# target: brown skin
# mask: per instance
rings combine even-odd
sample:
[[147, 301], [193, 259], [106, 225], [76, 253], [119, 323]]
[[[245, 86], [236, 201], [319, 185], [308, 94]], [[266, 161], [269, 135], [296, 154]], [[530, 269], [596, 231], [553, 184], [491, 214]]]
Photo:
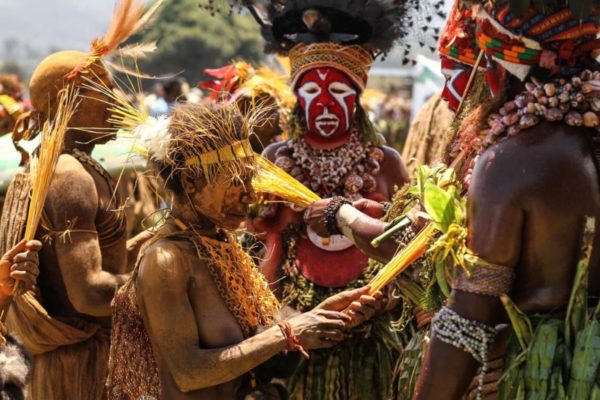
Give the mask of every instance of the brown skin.
[[[560, 310], [566, 307], [576, 268], [585, 215], [595, 216], [600, 223], [600, 203], [597, 172], [584, 129], [546, 123], [518, 135], [489, 149], [477, 164], [469, 194], [469, 248], [488, 262], [513, 267], [517, 270], [517, 279], [510, 295], [520, 309], [527, 313]], [[440, 341], [434, 336], [419, 379], [415, 399], [459, 399], [474, 376], [477, 364], [470, 355]], [[493, 325], [507, 320], [499, 299], [455, 291], [450, 307], [463, 317]], [[598, 277], [600, 273], [598, 252], [594, 252], [590, 265], [590, 296], [597, 296], [600, 292]], [[441, 373], [448, 370], [463, 371], [459, 374]], [[593, 248], [598, 248], [598, 234]]]
[[[383, 263], [387, 263], [397, 253], [397, 244], [393, 241], [388, 240], [376, 248], [371, 245], [372, 240], [384, 233], [389, 224], [380, 220], [385, 215], [384, 204], [367, 199], [362, 199], [352, 204], [355, 208], [363, 213], [350, 227], [352, 229], [354, 242], [357, 247], [371, 258]], [[308, 225], [319, 235], [323, 237], [327, 237], [328, 233], [325, 220], [325, 211], [331, 199], [325, 199], [314, 202], [307, 210], [304, 215], [304, 221]]]
[[41, 242], [34, 240], [30, 241], [22, 240], [5, 254], [0, 259], [0, 310], [6, 306], [13, 294], [16, 285], [19, 281], [23, 289], [28, 290], [34, 286], [39, 272], [39, 260], [38, 253], [42, 246]]
[[[597, 172], [584, 129], [555, 124], [545, 123], [496, 145], [486, 151], [477, 164], [468, 196], [469, 246], [478, 256], [491, 263], [513, 267], [518, 271], [515, 286], [510, 295], [520, 309], [527, 313], [542, 312], [564, 309], [568, 301], [578, 257], [579, 243], [585, 215], [592, 215], [600, 222], [600, 203]], [[470, 355], [438, 340], [434, 336], [427, 353], [414, 399], [460, 399], [474, 377], [478, 364]], [[454, 290], [449, 307], [466, 318], [494, 325], [505, 322], [507, 317], [498, 298], [477, 295]], [[394, 254], [383, 248], [373, 249], [368, 243], [385, 228], [385, 224], [365, 215], [357, 220], [352, 226], [359, 247], [372, 256], [383, 261], [389, 260]], [[590, 265], [590, 296], [597, 296], [600, 292], [600, 253], [594, 252]], [[323, 208], [326, 202], [318, 202], [311, 207], [308, 220], [317, 232], [323, 229]], [[494, 347], [502, 347], [505, 334]], [[448, 374], [447, 371], [461, 371], [461, 374]], [[596, 249], [600, 237], [596, 235]]]
[[[148, 331], [159, 368], [162, 390], [161, 399], [235, 399], [242, 382], [243, 375], [285, 350], [287, 344], [279, 327], [270, 327], [244, 341], [242, 330], [222, 299], [204, 261], [198, 258], [195, 247], [190, 242], [163, 239], [150, 246], [141, 262], [136, 287], [140, 311]], [[228, 230], [237, 229], [244, 219], [249, 205], [255, 201], [255, 195], [251, 188], [251, 176], [236, 182], [225, 176], [218, 176], [214, 183], [207, 184], [201, 179], [195, 179], [184, 172], [181, 181], [185, 193], [174, 196], [173, 216], [207, 236], [215, 236], [219, 228]], [[342, 330], [352, 319], [339, 311], [365, 297], [368, 287], [334, 297], [322, 304], [322, 308], [288, 319], [301, 343], [306, 350], [331, 347], [344, 338]], [[169, 232], [177, 230], [175, 226], [169, 223], [162, 228]], [[375, 299], [369, 298], [364, 301], [370, 305]]]
[[[303, 212], [297, 212], [285, 206], [272, 204], [267, 214], [255, 221], [253, 226], [260, 232], [265, 232], [265, 241], [267, 249], [266, 256], [261, 264], [261, 268], [269, 282], [277, 282], [282, 274], [281, 268], [283, 260], [282, 245], [280, 237], [282, 231], [290, 224], [303, 220]], [[408, 174], [398, 153], [391, 148], [383, 146], [385, 157], [381, 165], [381, 171], [375, 176], [377, 183], [377, 190], [368, 197], [377, 202], [389, 201], [397, 188], [401, 187], [409, 181]], [[276, 143], [269, 146], [262, 155], [274, 162], [276, 151], [285, 143]], [[381, 227], [381, 232], [386, 227]], [[272, 287], [277, 290], [276, 285]]]
[[[130, 246], [132, 254], [128, 254], [126, 232], [120, 241], [108, 248], [101, 248], [95, 233], [74, 232], [67, 237], [54, 239], [53, 245], [46, 245], [40, 253], [41, 267], [39, 286], [45, 307], [50, 315], [57, 317], [78, 317], [109, 326], [111, 313], [110, 303], [116, 289], [127, 280], [128, 259], [135, 259], [140, 244]], [[54, 229], [58, 231], [66, 231], [70, 226], [68, 221], [77, 221], [73, 229], [98, 231], [97, 227], [112, 216], [113, 210], [119, 207], [114, 202], [112, 189], [98, 171], [67, 154], [62, 154], [59, 159], [49, 190], [45, 205], [45, 211]], [[81, 89], [82, 100], [70, 124], [71, 128], [65, 139], [65, 149], [78, 149], [90, 155], [96, 143], [104, 143], [114, 138], [115, 131], [106, 121], [109, 114], [106, 102], [110, 100], [103, 95], [91, 90]], [[107, 86], [111, 87], [108, 75], [98, 75]], [[46, 232], [40, 229], [36, 237], [42, 241]], [[89, 126], [102, 133], [88, 131]]]

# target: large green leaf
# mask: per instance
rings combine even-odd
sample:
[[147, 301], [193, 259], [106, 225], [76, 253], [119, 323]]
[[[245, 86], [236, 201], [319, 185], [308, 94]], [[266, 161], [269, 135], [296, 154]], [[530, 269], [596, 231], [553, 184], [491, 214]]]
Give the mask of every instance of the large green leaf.
[[583, 330], [578, 333], [575, 345], [570, 380], [568, 390], [569, 399], [587, 399], [591, 393], [600, 363], [600, 323], [595, 320], [590, 320]]
[[526, 367], [525, 372], [527, 396], [527, 400], [546, 400], [549, 388], [549, 378], [552, 372], [553, 362], [558, 340], [558, 331], [561, 326], [560, 322], [555, 320], [551, 320], [541, 324], [536, 331], [534, 339], [527, 357]]
[[429, 214], [433, 222], [440, 231], [444, 233], [447, 232], [448, 228], [455, 219], [455, 209], [454, 199], [452, 195], [427, 180], [424, 186], [424, 204], [426, 212]]

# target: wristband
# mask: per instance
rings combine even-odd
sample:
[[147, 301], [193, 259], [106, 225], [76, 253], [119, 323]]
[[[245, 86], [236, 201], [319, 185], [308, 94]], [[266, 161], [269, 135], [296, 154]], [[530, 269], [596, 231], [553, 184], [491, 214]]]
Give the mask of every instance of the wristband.
[[308, 353], [305, 350], [299, 343], [299, 339], [294, 333], [293, 328], [289, 322], [284, 320], [278, 322], [277, 326], [278, 325], [286, 341], [286, 350], [291, 351], [299, 351], [307, 360], [309, 357]]
[[330, 200], [326, 207], [325, 212], [325, 222], [327, 230], [330, 236], [342, 234], [338, 225], [337, 218], [337, 214], [341, 207], [347, 204], [352, 204], [348, 200], [340, 196], [336, 196]]

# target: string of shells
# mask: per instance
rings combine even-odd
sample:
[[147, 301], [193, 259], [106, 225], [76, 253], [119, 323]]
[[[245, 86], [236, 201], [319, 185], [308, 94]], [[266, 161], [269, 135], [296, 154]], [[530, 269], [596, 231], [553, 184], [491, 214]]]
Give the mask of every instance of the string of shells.
[[380, 164], [384, 158], [383, 150], [372, 142], [364, 141], [361, 134], [355, 131], [346, 145], [330, 150], [316, 149], [308, 145], [303, 137], [289, 141], [277, 150], [275, 164], [321, 196], [329, 197], [333, 195], [341, 195], [351, 200], [356, 200], [376, 190], [377, 184], [375, 177], [380, 172]]
[[600, 133], [600, 71], [583, 70], [583, 72], [570, 78], [560, 78], [548, 83], [541, 83], [534, 80], [525, 84], [526, 91], [516, 96], [514, 100], [507, 102], [500, 108], [499, 113], [491, 114], [487, 120], [490, 127], [486, 142], [493, 143], [495, 138], [504, 134], [511, 136], [522, 130], [530, 128], [544, 121], [554, 122], [563, 121], [569, 126], [594, 128]]
[[[487, 120], [488, 124], [487, 134], [478, 152], [480, 154], [487, 148], [504, 138], [513, 136], [524, 130], [534, 127], [544, 121], [551, 122], [563, 122], [570, 126], [591, 128], [593, 134], [600, 133], [600, 71], [583, 70], [580, 74], [567, 78], [559, 78], [547, 83], [539, 82], [534, 79], [525, 83], [525, 91], [519, 94], [512, 100], [505, 103], [498, 112], [490, 115]], [[464, 187], [469, 186], [472, 173], [478, 157], [471, 160], [463, 182]]]

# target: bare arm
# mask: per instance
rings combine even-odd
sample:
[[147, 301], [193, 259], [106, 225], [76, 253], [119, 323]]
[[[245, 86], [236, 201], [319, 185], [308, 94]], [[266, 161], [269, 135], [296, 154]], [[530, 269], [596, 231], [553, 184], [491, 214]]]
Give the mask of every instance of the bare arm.
[[[237, 344], [219, 348], [209, 349], [200, 348], [196, 314], [201, 306], [192, 306], [188, 292], [192, 268], [202, 268], [201, 264], [194, 266], [190, 260], [177, 255], [178, 249], [174, 244], [162, 243], [160, 247], [154, 248], [147, 252], [141, 264], [137, 284], [137, 292], [143, 304], [143, 313], [145, 322], [153, 342], [168, 366], [171, 375], [181, 391], [186, 392], [208, 388], [234, 380], [286, 349], [286, 341], [279, 327], [273, 326], [256, 335]], [[344, 338], [341, 330], [349, 319], [343, 314], [331, 311], [320, 310], [315, 312], [302, 314], [289, 320], [302, 345], [307, 349], [330, 347]], [[164, 312], [168, 304], [168, 312]]]
[[[376, 218], [382, 218], [385, 212], [382, 204], [369, 200], [360, 200], [354, 204], [354, 207], [347, 205], [343, 206], [338, 212], [337, 217], [338, 224], [341, 228], [343, 224], [347, 229], [342, 229], [342, 233], [354, 242], [357, 247], [365, 254], [383, 263], [387, 263], [394, 255], [398, 249], [398, 244], [393, 240], [386, 240], [381, 246], [376, 248], [371, 244], [374, 239], [384, 233], [389, 224]], [[318, 201], [312, 204], [304, 216], [305, 222], [318, 234], [324, 237], [329, 236], [325, 221], [325, 212], [330, 199]]]
[[[515, 267], [519, 258], [522, 238], [521, 234], [524, 222], [523, 212], [514, 195], [515, 189], [501, 184], [503, 177], [495, 167], [485, 171], [483, 166], [487, 163], [484, 158], [478, 165], [469, 194], [469, 247], [480, 257], [488, 262], [502, 266]], [[428, 399], [440, 400], [461, 398], [465, 393], [476, 372], [478, 364], [469, 354], [439, 340], [433, 335], [416, 388], [415, 399], [419, 400]], [[498, 297], [478, 295], [454, 290], [449, 308], [467, 319], [482, 322], [492, 327], [505, 319], [505, 312]], [[447, 371], [461, 371], [448, 375]]]
[[110, 304], [116, 289], [126, 281], [129, 275], [114, 275], [102, 269], [102, 257], [95, 227], [95, 219], [98, 208], [98, 196], [95, 184], [92, 178], [79, 163], [67, 156], [61, 156], [57, 170], [50, 187], [46, 203], [46, 211], [54, 228], [59, 231], [65, 231], [69, 229], [91, 231], [89, 232], [77, 232], [54, 239], [54, 247], [69, 299], [78, 312], [98, 317], [111, 316]]
[[[386, 264], [395, 254], [398, 249], [397, 243], [393, 240], [388, 240], [378, 247], [371, 246], [372, 241], [379, 236], [384, 233], [389, 224], [380, 220], [385, 214], [384, 205], [380, 202], [367, 199], [363, 199], [352, 204], [359, 212], [353, 212], [346, 206], [344, 211], [338, 212], [338, 225], [343, 225], [348, 228], [342, 230], [345, 236], [352, 240], [361, 251], [370, 257]], [[377, 179], [378, 185], [377, 194], [380, 201], [390, 201], [394, 193], [409, 181], [408, 173], [398, 152], [389, 147], [383, 146], [384, 159], [381, 165], [381, 172]], [[325, 224], [325, 210], [329, 200], [324, 200], [313, 203], [305, 215], [305, 221], [315, 232], [324, 237], [329, 236]]]
[[127, 250], [128, 266], [133, 267], [137, 260], [140, 251], [144, 244], [154, 237], [155, 233], [154, 229], [150, 229], [139, 233], [134, 237], [128, 240], [126, 246]]

